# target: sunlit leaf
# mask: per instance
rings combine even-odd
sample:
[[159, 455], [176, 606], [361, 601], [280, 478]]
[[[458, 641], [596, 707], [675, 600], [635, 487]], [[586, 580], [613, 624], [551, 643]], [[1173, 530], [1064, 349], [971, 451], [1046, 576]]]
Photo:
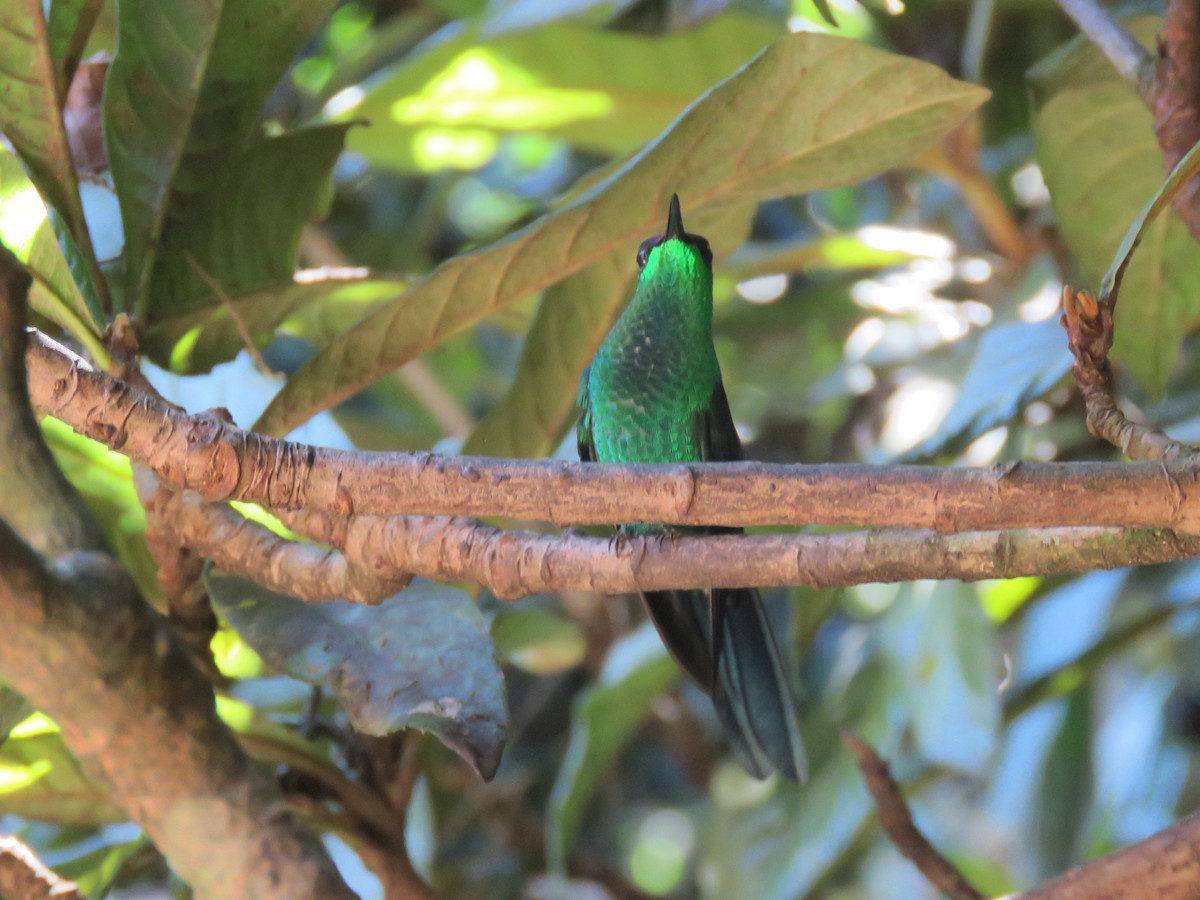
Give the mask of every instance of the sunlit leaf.
[[330, 104], [338, 117], [354, 116], [369, 119], [373, 127], [351, 134], [348, 147], [378, 166], [429, 171], [445, 168], [477, 168], [496, 154], [500, 134], [533, 132], [554, 135], [586, 148], [619, 155], [630, 152], [664, 128], [692, 99], [747, 61], [780, 33], [754, 16], [729, 16], [703, 28], [650, 41], [640, 36], [570, 25], [552, 25], [483, 40], [475, 28], [454, 24], [426, 43], [426, 49], [407, 59], [385, 77], [373, 82], [364, 96], [359, 88], [350, 88]]
[[0, 814], [13, 814], [32, 820], [84, 826], [126, 820], [125, 812], [110, 800], [107, 789], [89, 779], [67, 748], [57, 728], [26, 728], [18, 726], [0, 748]]
[[587, 648], [586, 637], [578, 624], [544, 610], [533, 608], [519, 609], [502, 609], [494, 616], [490, 629], [498, 658], [535, 675], [552, 675], [576, 667], [582, 660]]
[[336, 692], [353, 727], [367, 734], [384, 735], [409, 727], [430, 731], [489, 779], [500, 762], [506, 727], [503, 677], [495, 661], [492, 645], [483, 617], [466, 593], [442, 585], [416, 584], [373, 607], [339, 601], [311, 604], [268, 590], [247, 579], [210, 572], [205, 577], [216, 608], [268, 664], [300, 680], [325, 686]]
[[879, 636], [885, 652], [903, 676], [910, 720], [917, 747], [925, 760], [971, 773], [984, 773], [994, 752], [1000, 725], [999, 680], [1003, 670], [994, 627], [981, 607], [973, 587], [955, 582], [919, 582], [903, 585], [900, 596], [879, 624]]
[[56, 463], [83, 497], [111, 545], [143, 593], [151, 598], [161, 596], [157, 580], [158, 566], [151, 555], [145, 541], [146, 517], [133, 485], [129, 459], [95, 441], [78, 434], [67, 425], [51, 416], [41, 420], [42, 435], [54, 455]]
[[998, 425], [1005, 424], [1018, 415], [1026, 404], [1048, 392], [1070, 369], [1072, 359], [1062, 328], [1055, 318], [1036, 323], [1014, 322], [993, 325], [983, 331], [969, 369], [957, 392], [953, 405], [933, 437], [906, 455], [910, 457], [929, 456], [949, 442], [959, 438], [969, 440]]
[[[1034, 127], [1039, 163], [1051, 194], [1057, 221], [1086, 285], [1097, 290], [1132, 221], [1163, 182], [1161, 151], [1155, 139], [1152, 118], [1129, 83], [1120, 77], [1097, 49], [1081, 37], [1045, 59], [1030, 74], [1036, 108]], [[1123, 301], [1117, 307], [1113, 359], [1130, 370], [1150, 396], [1160, 396], [1178, 360], [1182, 340], [1200, 321], [1200, 270], [1194, 265], [1195, 243], [1182, 223], [1172, 214], [1161, 218], [1148, 230], [1124, 278]], [[1131, 31], [1150, 48], [1161, 29], [1161, 18], [1141, 17], [1126, 22]]]
[[[106, 141], [126, 232], [127, 305], [144, 311], [149, 298], [160, 240], [171, 244], [171, 231], [189, 232], [194, 206], [222, 189], [216, 174], [228, 180], [233, 155], [245, 148], [254, 133], [267, 96], [299, 50], [334, 7], [333, 0], [281, 4], [272, 0], [198, 0], [194, 2], [163, 2], [159, 0], [121, 0], [118, 47], [105, 86]], [[154, 302], [171, 304], [173, 298], [156, 296]], [[286, 175], [286, 166], [272, 174]]]
[[344, 269], [336, 270], [308, 270], [295, 273], [291, 280], [280, 285], [235, 295], [213, 305], [166, 316], [148, 330], [140, 346], [151, 358], [168, 364], [173, 371], [190, 374], [205, 371], [236, 356], [246, 345], [244, 333], [250, 335], [257, 347], [265, 346], [280, 328], [321, 345], [356, 322], [377, 305], [395, 298], [408, 285], [404, 279], [375, 277], [366, 269]]
[[51, 55], [43, 9], [43, 0], [13, 0], [0, 5], [0, 75], [4, 82], [4, 90], [0, 92], [0, 129], [24, 164], [33, 182], [48, 204], [62, 215], [70, 232], [90, 256], [90, 243], [58, 100], [54, 62]]
[[99, 361], [108, 358], [98, 339], [100, 329], [96, 323], [103, 319], [98, 310], [90, 309], [63, 254], [45, 206], [34, 185], [29, 181], [17, 159], [0, 146], [0, 239], [25, 264], [33, 279], [29, 297], [32, 309], [61, 327], [86, 346]]
[[324, 349], [290, 379], [257, 423], [267, 433], [283, 433], [398, 366], [446, 336], [619, 250], [631, 253], [636, 242], [662, 228], [662, 212], [673, 190], [683, 198], [685, 215], [838, 184], [853, 183], [902, 163], [949, 131], [986, 98], [985, 90], [953, 80], [928, 64], [827, 35], [801, 33], [777, 41], [743, 70], [705, 95], [660, 138], [610, 178], [576, 200], [501, 241], [443, 264], [398, 303], [388, 304]]
[[577, 697], [572, 709], [572, 724], [569, 743], [551, 793], [547, 810], [546, 851], [551, 869], [566, 872], [568, 856], [592, 796], [618, 756], [629, 744], [651, 707], [653, 700], [667, 690], [678, 677], [679, 670], [668, 654], [652, 625], [647, 624], [624, 637], [612, 646], [599, 677]]

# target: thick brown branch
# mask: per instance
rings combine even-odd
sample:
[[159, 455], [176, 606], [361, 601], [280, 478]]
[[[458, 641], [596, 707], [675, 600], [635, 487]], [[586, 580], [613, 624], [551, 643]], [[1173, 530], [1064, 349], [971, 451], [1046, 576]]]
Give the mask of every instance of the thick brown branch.
[[1080, 866], [1027, 892], [1009, 896], [1004, 900], [1117, 900], [1121, 898], [1152, 897], [1156, 900], [1194, 900], [1200, 880], [1200, 814], [1194, 814], [1146, 839], [1107, 856]]
[[1128, 531], [1114, 528], [1037, 529], [940, 535], [930, 531], [860, 531], [830, 534], [757, 534], [738, 537], [681, 535], [614, 539], [501, 530], [465, 519], [357, 516], [343, 521], [318, 513], [290, 513], [284, 519], [295, 531], [339, 546], [350, 564], [383, 579], [404, 573], [439, 580], [470, 580], [506, 599], [552, 591], [585, 591], [611, 594], [665, 588], [808, 585], [818, 587], [931, 578], [973, 580], [1086, 571], [1177, 560], [1200, 554], [1200, 538], [1184, 537], [1165, 530]]
[[843, 731], [842, 742], [853, 755], [876, 806], [880, 824], [894, 846], [913, 863], [929, 882], [951, 900], [983, 900], [983, 896], [967, 880], [928, 840], [916, 826], [900, 787], [892, 777], [887, 765], [870, 745], [848, 731]]
[[[1200, 138], [1200, 0], [1168, 0], [1163, 33], [1159, 43], [1153, 95], [1150, 105], [1155, 121], [1155, 132], [1164, 157], [1164, 171], [1169, 173]], [[1174, 197], [1174, 207], [1188, 227], [1194, 238], [1200, 241], [1200, 179], [1191, 178]]]
[[0, 897], [17, 898], [24, 900], [78, 900], [82, 896], [74, 883], [64, 880], [42, 863], [33, 851], [15, 837], [0, 837]]
[[280, 797], [266, 775], [251, 765], [214, 712], [211, 690], [195, 671], [161, 619], [140, 600], [126, 574], [106, 556], [84, 552], [61, 559], [54, 574], [0, 522], [0, 618], [6, 623], [0, 647], [0, 671], [14, 688], [60, 723], [67, 745], [96, 776], [113, 786], [114, 794], [199, 895], [214, 897], [284, 896], [299, 897], [351, 897], [314, 839], [305, 835], [282, 809]]
[[148, 469], [139, 466], [135, 473], [135, 484], [150, 521], [157, 530], [230, 572], [248, 575], [267, 587], [308, 600], [339, 598], [364, 603], [375, 603], [401, 590], [411, 578], [378, 579], [358, 567], [350, 565], [340, 552], [284, 539], [260, 524], [247, 519], [226, 505], [205, 503], [194, 491], [178, 493], [164, 487]]
[[1029, 464], [987, 470], [907, 466], [722, 464], [621, 466], [440, 456], [422, 453], [353, 453], [276, 440], [240, 430], [216, 415], [187, 415], [75, 360], [42, 335], [34, 335], [29, 351], [30, 388], [36, 406], [86, 435], [145, 463], [171, 487], [194, 489], [208, 501], [251, 500], [272, 508], [321, 510], [341, 515], [452, 514], [550, 521], [559, 524], [634, 522], [745, 525], [825, 524], [924, 528], [944, 533], [1029, 527], [1089, 526], [1164, 527], [1183, 532], [1200, 532], [1200, 463], [1147, 465], [1089, 463]]

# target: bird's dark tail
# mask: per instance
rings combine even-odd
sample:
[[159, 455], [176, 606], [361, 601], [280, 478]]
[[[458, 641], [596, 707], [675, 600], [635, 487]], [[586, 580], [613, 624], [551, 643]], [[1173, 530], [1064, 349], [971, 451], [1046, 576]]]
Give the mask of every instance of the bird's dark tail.
[[740, 763], [752, 774], [762, 779], [775, 770], [794, 780], [804, 781], [807, 773], [806, 759], [787, 673], [759, 594], [755, 589], [722, 589], [711, 591], [671, 591], [646, 593], [643, 598], [665, 644], [682, 668], [711, 695], [724, 731]]

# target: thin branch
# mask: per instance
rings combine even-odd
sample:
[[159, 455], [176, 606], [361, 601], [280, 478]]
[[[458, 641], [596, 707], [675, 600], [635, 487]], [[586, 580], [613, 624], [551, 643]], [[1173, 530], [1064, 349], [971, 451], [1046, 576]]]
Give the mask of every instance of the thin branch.
[[972, 886], [958, 869], [937, 850], [917, 828], [900, 787], [892, 777], [887, 765], [870, 745], [849, 731], [842, 731], [842, 742], [853, 755], [876, 806], [880, 824], [897, 850], [913, 863], [927, 880], [951, 900], [983, 900], [983, 895]]
[[267, 587], [308, 600], [345, 599], [355, 602], [375, 603], [400, 591], [411, 578], [401, 576], [381, 580], [362, 568], [351, 565], [341, 553], [316, 546], [287, 540], [225, 505], [205, 503], [195, 492], [177, 493], [162, 486], [154, 474], [141, 465], [135, 471], [135, 485], [152, 527], [175, 543], [186, 547], [230, 572], [249, 575]]
[[[1200, 451], [1172, 439], [1162, 432], [1131, 422], [1116, 405], [1112, 368], [1108, 355], [1112, 345], [1114, 330], [1113, 310], [1117, 299], [1115, 294], [1108, 303], [1096, 300], [1091, 294], [1064, 285], [1062, 297], [1063, 312], [1061, 321], [1067, 332], [1069, 347], [1075, 358], [1073, 372], [1085, 402], [1087, 427], [1092, 434], [1111, 443], [1132, 459], [1147, 461], [1185, 462], [1191, 465], [1200, 464]], [[1172, 479], [1168, 466], [1162, 468], [1165, 478]]]
[[1121, 76], [1133, 83], [1139, 94], [1148, 104], [1151, 100], [1153, 85], [1154, 61], [1150, 55], [1113, 15], [1110, 11], [1096, 0], [1058, 0], [1058, 5], [1110, 62]]
[[20, 900], [79, 900], [82, 896], [74, 883], [64, 880], [43, 864], [31, 849], [15, 837], [0, 837], [0, 897], [20, 898]]
[[[922, 530], [860, 531], [829, 534], [675, 535], [665, 539], [654, 536], [615, 539], [502, 530], [470, 520], [439, 517], [354, 517], [339, 520], [319, 513], [290, 513], [284, 520], [294, 531], [339, 546], [348, 564], [382, 579], [411, 575], [442, 581], [467, 580], [486, 587], [502, 600], [543, 592], [583, 591], [610, 594], [670, 588], [803, 585], [822, 587], [931, 578], [968, 580], [1080, 572], [1185, 559], [1200, 554], [1200, 540], [1164, 530], [1126, 530], [1111, 528], [1036, 529], [942, 535]], [[258, 579], [252, 567], [236, 571]]]
[[30, 389], [36, 406], [84, 434], [147, 465], [170, 487], [194, 489], [207, 501], [250, 500], [270, 508], [319, 510], [339, 515], [453, 514], [580, 524], [631, 522], [743, 525], [855, 525], [920, 528], [946, 533], [1032, 527], [1106, 526], [1200, 532], [1200, 462], [1189, 460], [1184, 464], [1032, 463], [986, 469], [848, 465], [781, 465], [741, 463], [628, 466], [442, 456], [426, 453], [370, 453], [330, 450], [248, 433], [212, 414], [188, 415], [96, 370], [37, 333], [29, 347]]

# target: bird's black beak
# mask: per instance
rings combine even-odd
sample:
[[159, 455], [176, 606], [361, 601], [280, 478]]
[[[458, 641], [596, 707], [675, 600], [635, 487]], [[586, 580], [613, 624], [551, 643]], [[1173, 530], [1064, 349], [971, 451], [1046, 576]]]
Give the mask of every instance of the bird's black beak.
[[682, 220], [679, 198], [677, 194], [673, 194], [670, 204], [666, 229], [663, 235], [664, 240], [675, 238], [682, 238], [685, 232]]

